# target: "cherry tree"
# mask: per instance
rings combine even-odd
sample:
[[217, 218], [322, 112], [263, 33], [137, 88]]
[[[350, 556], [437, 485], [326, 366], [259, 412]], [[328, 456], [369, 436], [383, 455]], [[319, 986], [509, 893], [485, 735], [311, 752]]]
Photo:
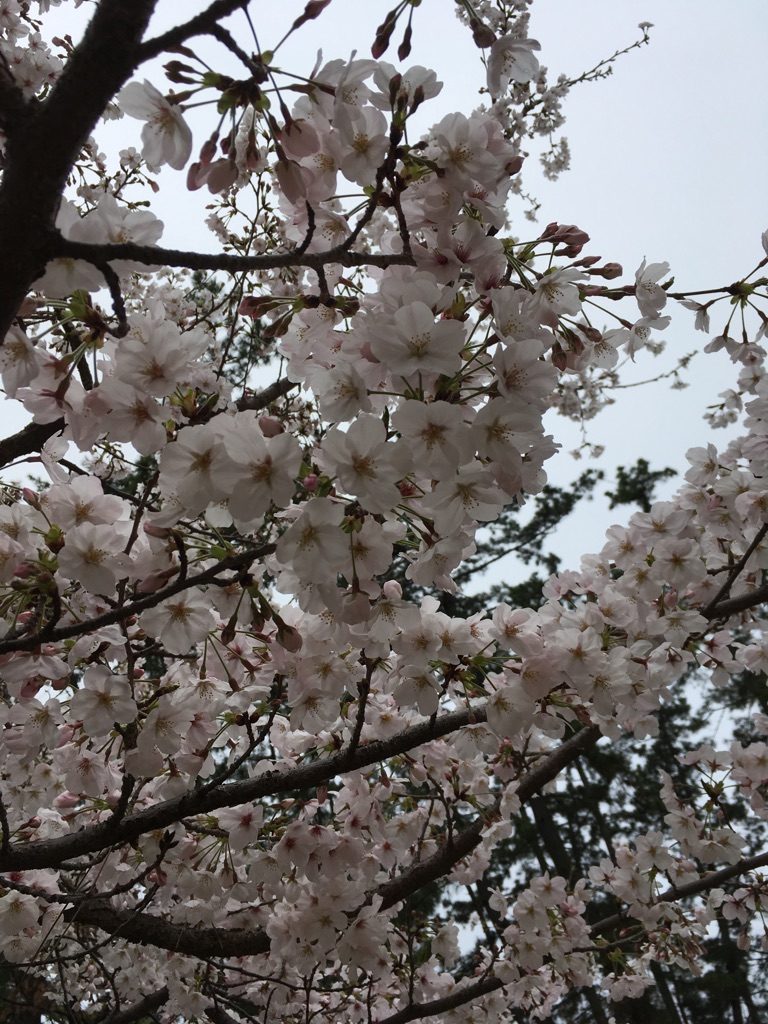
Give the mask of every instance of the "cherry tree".
[[[387, 1024], [544, 1019], [577, 997], [597, 1021], [625, 1020], [631, 1002], [652, 987], [679, 1021], [664, 971], [700, 971], [702, 951], [718, 922], [738, 922], [738, 950], [768, 948], [763, 922], [768, 716], [748, 705], [749, 736], [677, 749], [649, 775], [648, 745], [690, 681], [722, 693], [749, 672], [763, 685], [768, 647], [764, 634], [768, 385], [763, 369], [768, 235], [737, 283], [694, 294], [674, 291], [666, 262], [642, 260], [634, 274], [589, 252], [586, 230], [510, 217], [509, 199], [524, 196], [525, 158], [541, 139], [549, 175], [565, 168], [567, 149], [556, 139], [569, 80], [550, 81], [528, 32], [528, 0], [458, 0], [455, 11], [467, 28], [467, 55], [483, 62], [487, 81], [480, 107], [429, 121], [429, 105], [442, 88], [434, 71], [408, 63], [421, 0], [403, 0], [383, 17], [367, 55], [284, 69], [278, 40], [264, 39], [250, 0], [220, 0], [165, 32], [152, 28], [156, 0], [100, 0], [79, 43], [46, 32], [49, 0], [0, 4], [0, 119], [4, 148], [0, 206], [0, 368], [5, 395], [27, 413], [28, 425], [0, 442], [7, 480], [0, 509], [0, 948], [25, 1014], [89, 1024], [187, 1020]], [[538, 607], [462, 606], [461, 581], [482, 566], [484, 537], [542, 494], [557, 441], [542, 426], [549, 408], [580, 419], [599, 410], [621, 361], [656, 347], [678, 305], [695, 311], [696, 325], [732, 356], [735, 379], [709, 420], [743, 425], [737, 441], [693, 448], [681, 490], [609, 530], [602, 550], [545, 582]], [[561, 859], [545, 797], [573, 780], [585, 759], [623, 743], [638, 787], [652, 785], [662, 814], [658, 828], [627, 827], [606, 837], [604, 852], [576, 870]], [[154, 176], [164, 166], [178, 172], [178, 188], [206, 194], [212, 252], [163, 248], [163, 194]], [[530, 813], [550, 859], [538, 873], [516, 868], [507, 853]], [[100, 121], [120, 117], [127, 147], [108, 159], [98, 147]], [[330, 0], [298, 4], [289, 34], [316, 29]], [[462, 934], [451, 909], [467, 893], [472, 907]]]

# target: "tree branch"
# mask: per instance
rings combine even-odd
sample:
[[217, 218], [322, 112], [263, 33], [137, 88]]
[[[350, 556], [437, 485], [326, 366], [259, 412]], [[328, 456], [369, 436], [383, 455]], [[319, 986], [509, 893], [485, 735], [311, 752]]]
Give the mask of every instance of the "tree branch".
[[0, 53], [0, 124], [8, 137], [22, 126], [30, 110], [30, 105], [24, 96], [13, 75], [12, 71], [4, 54]]
[[45, 867], [54, 868], [69, 860], [119, 844], [133, 841], [145, 833], [165, 828], [185, 818], [214, 811], [219, 808], [235, 806], [274, 794], [320, 786], [342, 772], [355, 771], [413, 749], [423, 744], [450, 734], [467, 725], [485, 722], [485, 709], [473, 708], [451, 713], [419, 723], [386, 740], [378, 740], [361, 745], [350, 760], [344, 752], [283, 772], [276, 770], [252, 779], [227, 783], [208, 793], [194, 791], [154, 805], [114, 823], [99, 823], [64, 837], [12, 845], [5, 855], [0, 851], [0, 871], [26, 870]]
[[720, 589], [708, 605], [702, 610], [702, 614], [709, 619], [716, 617], [713, 613], [718, 607], [722, 599], [729, 594], [732, 586], [746, 565], [751, 556], [768, 532], [768, 523], [764, 523], [761, 527], [738, 562], [732, 567]]
[[250, 929], [207, 928], [196, 925], [170, 923], [158, 916], [129, 910], [116, 910], [107, 905], [94, 902], [81, 904], [64, 912], [64, 918], [69, 922], [98, 928], [114, 937], [144, 945], [149, 945], [188, 955], [217, 957], [257, 955], [269, 951], [270, 939], [263, 931]]
[[[378, 892], [383, 898], [382, 909], [386, 909], [403, 900], [425, 886], [448, 873], [460, 860], [469, 855], [481, 841], [486, 821], [483, 815], [469, 826], [456, 835], [431, 857], [408, 868], [397, 877], [379, 888]], [[527, 772], [515, 792], [523, 805], [559, 774], [563, 768], [577, 758], [600, 738], [600, 730], [596, 727], [588, 727], [581, 730], [550, 753], [544, 756], [538, 764]]]
[[19, 432], [0, 441], [0, 468], [24, 456], [35, 452], [39, 452], [47, 440], [55, 434], [64, 429], [65, 424], [63, 418], [47, 423], [30, 423]]
[[0, 643], [0, 654], [33, 649], [43, 642], [50, 643], [90, 633], [104, 626], [124, 621], [132, 616], [157, 605], [175, 595], [193, 587], [209, 583], [222, 572], [234, 569], [246, 569], [258, 558], [271, 553], [276, 547], [272, 544], [264, 544], [257, 548], [251, 548], [221, 560], [214, 565], [193, 576], [187, 576], [158, 591], [80, 623], [49, 630], [43, 635], [39, 633], [26, 637], [19, 637]]
[[167, 1002], [169, 997], [169, 990], [164, 986], [156, 992], [149, 995], [121, 1011], [115, 1012], [105, 1019], [101, 1018], [97, 1021], [90, 1020], [87, 1024], [133, 1024], [149, 1016]]
[[61, 196], [71, 169], [81, 149], [108, 103], [132, 74], [137, 62], [137, 48], [154, 10], [156, 0], [101, 0], [80, 43], [73, 51], [61, 75], [45, 101], [24, 118], [24, 130], [9, 135], [5, 156], [5, 167], [0, 192], [0, 252], [13, 254], [13, 259], [5, 259], [0, 286], [0, 340], [4, 338], [32, 282], [41, 274], [50, 255], [53, 225]]
[[[115, 910], [103, 901], [93, 900], [65, 912], [66, 920], [96, 927], [122, 939], [198, 956], [240, 956], [255, 955], [269, 951], [269, 939], [266, 933], [249, 929], [192, 928], [187, 924], [174, 924], [156, 916], [137, 911]], [[387, 909], [447, 873], [481, 842], [485, 819], [481, 817], [430, 858], [412, 866], [395, 879], [380, 886], [375, 893], [382, 898], [382, 910]], [[599, 738], [599, 729], [583, 729], [550, 754], [543, 757], [541, 763], [527, 773], [517, 791], [527, 800], [557, 775], [563, 766], [577, 757]], [[368, 747], [388, 747], [390, 757], [416, 746], [416, 741], [403, 747], [403, 739], [427, 741], [438, 737], [433, 735], [422, 738], [418, 730], [437, 731], [436, 727], [468, 725], [468, 712], [457, 712], [433, 723], [429, 721], [395, 737], [400, 749], [393, 749], [393, 740], [364, 745], [351, 760], [346, 751], [327, 760], [336, 771], [354, 771], [363, 766], [358, 762], [368, 754], [367, 764], [383, 759], [381, 748], [376, 750], [378, 756], [371, 758]], [[301, 773], [308, 775], [318, 765], [314, 764], [304, 769], [296, 769], [282, 775], [283, 788], [296, 789], [319, 783], [296, 778]], [[210, 796], [220, 798], [225, 791], [240, 790], [263, 780], [258, 779], [225, 786]], [[49, 840], [45, 845], [62, 847], [69, 839], [80, 839], [82, 833], [64, 840]], [[206, 804], [206, 811], [225, 804], [220, 802], [211, 807], [206, 793], [196, 802]], [[160, 806], [181, 805], [186, 797]], [[28, 850], [45, 844], [27, 844]], [[172, 821], [182, 816], [177, 810]]]
[[243, 395], [236, 403], [238, 411], [253, 410], [261, 410], [267, 407], [273, 402], [287, 394], [298, 385], [287, 378], [277, 380], [260, 392], [250, 395]]
[[51, 238], [48, 254], [49, 258], [60, 257], [85, 260], [95, 265], [114, 260], [128, 260], [152, 267], [172, 266], [195, 270], [216, 270], [234, 273], [251, 270], [267, 270], [302, 266], [318, 270], [332, 262], [346, 266], [373, 266], [383, 268], [395, 265], [416, 265], [413, 257], [403, 254], [373, 254], [348, 250], [343, 244], [318, 253], [309, 253], [296, 250], [270, 255], [243, 256], [226, 253], [210, 254], [131, 243], [88, 243], [71, 240], [57, 234]]
[[491, 976], [462, 987], [458, 986], [451, 994], [432, 1001], [420, 1003], [415, 1003], [395, 1013], [380, 1020], [380, 1024], [402, 1024], [454, 1010], [474, 1000], [498, 990], [503, 987], [502, 980]]
[[240, 1023], [220, 1006], [212, 1005], [206, 1009], [206, 1016], [215, 1024], [238, 1024]]
[[[718, 886], [723, 882], [760, 867], [768, 866], [768, 853], [763, 853], [709, 873], [693, 881], [680, 886], [672, 886], [660, 895], [656, 902], [672, 902], [710, 889]], [[596, 936], [625, 923], [632, 915], [624, 913], [616, 913], [597, 922], [590, 928], [590, 936]]]
[[194, 36], [209, 34], [220, 20], [247, 6], [250, 0], [216, 0], [211, 6], [188, 21], [144, 42], [138, 49], [138, 61], [142, 63], [178, 46]]
[[766, 585], [725, 600], [714, 606], [710, 605], [701, 612], [711, 620], [717, 620], [726, 619], [737, 613], [748, 610], [768, 600], [768, 585]]

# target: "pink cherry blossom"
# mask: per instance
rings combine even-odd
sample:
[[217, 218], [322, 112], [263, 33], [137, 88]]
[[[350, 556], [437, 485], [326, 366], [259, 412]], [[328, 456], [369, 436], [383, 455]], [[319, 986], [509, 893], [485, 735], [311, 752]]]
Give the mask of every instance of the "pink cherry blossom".
[[156, 170], [165, 163], [179, 171], [186, 165], [192, 150], [192, 134], [181, 113], [179, 106], [170, 102], [146, 79], [143, 83], [133, 82], [124, 87], [118, 98], [121, 109], [130, 116], [146, 122], [142, 132], [143, 155], [150, 169]]

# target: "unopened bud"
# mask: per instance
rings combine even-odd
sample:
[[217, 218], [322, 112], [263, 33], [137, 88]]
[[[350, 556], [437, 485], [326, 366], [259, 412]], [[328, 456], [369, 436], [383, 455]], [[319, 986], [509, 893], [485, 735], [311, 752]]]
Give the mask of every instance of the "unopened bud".
[[402, 587], [396, 580], [387, 580], [382, 587], [382, 593], [387, 600], [398, 600], [402, 599]]
[[162, 588], [178, 571], [174, 566], [161, 572], [152, 573], [139, 582], [136, 589], [138, 593], [146, 594], [153, 593]]
[[584, 325], [580, 325], [580, 330], [583, 335], [587, 337], [588, 340], [596, 344], [600, 344], [603, 340], [603, 337], [600, 331], [595, 328]]
[[518, 173], [522, 168], [524, 162], [524, 158], [521, 154], [512, 158], [506, 163], [505, 168], [506, 173], [510, 176]]
[[51, 526], [44, 536], [45, 543], [52, 552], [56, 553], [63, 548], [65, 541], [63, 531], [57, 526]]
[[143, 530], [147, 535], [162, 539], [166, 539], [170, 537], [172, 532], [170, 528], [158, 526], [149, 522], [145, 522], [143, 525]]
[[205, 184], [208, 174], [208, 167], [199, 162], [193, 162], [189, 167], [187, 173], [186, 183], [188, 191], [197, 191]]
[[608, 280], [620, 277], [623, 273], [623, 269], [621, 265], [617, 263], [608, 263], [601, 267], [592, 268], [587, 272], [592, 276], [598, 276]]
[[267, 415], [263, 415], [259, 417], [258, 423], [261, 430], [265, 437], [274, 437], [284, 432], [283, 424], [277, 418]]
[[389, 80], [389, 98], [390, 106], [394, 107], [396, 102], [397, 97], [402, 85], [402, 74], [397, 73]]
[[65, 791], [54, 798], [52, 802], [54, 807], [61, 809], [70, 809], [76, 806], [80, 803], [80, 797], [68, 791]]
[[483, 24], [479, 19], [472, 17], [470, 20], [470, 27], [472, 31], [473, 40], [478, 48], [484, 49], [492, 46], [496, 40], [495, 34], [491, 28]]
[[237, 180], [238, 174], [238, 170], [235, 164], [229, 159], [221, 159], [211, 163], [206, 181], [207, 187], [212, 194], [218, 194], [226, 190]]
[[296, 653], [302, 648], [302, 639], [300, 634], [295, 627], [284, 625], [278, 626], [277, 641], [283, 648], [291, 653]]

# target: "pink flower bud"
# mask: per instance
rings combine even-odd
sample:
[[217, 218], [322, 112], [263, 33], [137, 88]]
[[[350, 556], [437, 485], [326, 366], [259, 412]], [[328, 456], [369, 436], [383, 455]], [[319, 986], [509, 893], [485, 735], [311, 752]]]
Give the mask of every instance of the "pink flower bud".
[[590, 267], [600, 262], [601, 257], [596, 255], [584, 257], [574, 263], [574, 266]]
[[146, 594], [155, 592], [160, 589], [175, 575], [177, 571], [175, 567], [170, 567], [172, 568], [151, 574], [137, 584], [137, 592]]
[[355, 594], [349, 593], [345, 594], [339, 614], [340, 620], [346, 623], [354, 624], [366, 622], [370, 615], [371, 611], [370, 600], [365, 593], [360, 592]]
[[76, 732], [82, 723], [78, 722], [71, 722], [59, 727], [56, 742], [56, 747], [57, 749], [66, 745], [71, 742]]
[[275, 170], [282, 193], [290, 203], [295, 204], [303, 200], [306, 195], [306, 186], [299, 166], [293, 161], [279, 160], [275, 166]]
[[216, 156], [218, 135], [216, 133], [204, 142], [200, 151], [200, 162], [204, 167], [208, 167]]
[[187, 189], [190, 191], [195, 191], [201, 188], [206, 182], [208, 175], [208, 167], [198, 162], [193, 162], [188, 168], [186, 180]]
[[306, 490], [313, 493], [317, 488], [319, 479], [317, 474], [311, 473], [304, 478], [303, 483]]
[[249, 171], [257, 171], [261, 169], [264, 164], [264, 159], [260, 150], [256, 143], [255, 137], [255, 133], [252, 128], [248, 136], [248, 141], [246, 151], [246, 166]]
[[22, 493], [27, 503], [36, 509], [40, 508], [39, 496], [37, 492], [27, 487], [22, 487]]
[[284, 625], [278, 627], [277, 637], [277, 641], [283, 648], [291, 653], [296, 653], [302, 648], [302, 639], [300, 634], [295, 627]]
[[143, 525], [144, 532], [148, 535], [162, 539], [166, 539], [170, 537], [172, 531], [166, 527], [160, 527], [146, 521]]
[[593, 276], [598, 276], [607, 279], [614, 279], [621, 276], [623, 273], [623, 269], [621, 265], [617, 263], [608, 263], [601, 267], [593, 268], [588, 271], [589, 274]]
[[206, 181], [207, 187], [212, 194], [218, 194], [226, 190], [237, 180], [238, 174], [238, 170], [235, 164], [227, 158], [223, 158], [215, 161], [210, 165]]
[[68, 791], [65, 791], [54, 798], [52, 802], [54, 807], [58, 809], [72, 809], [80, 803], [80, 797]]
[[284, 432], [283, 424], [274, 417], [266, 415], [262, 415], [258, 421], [259, 426], [265, 437], [274, 437]]
[[383, 584], [382, 589], [383, 596], [388, 600], [393, 601], [402, 599], [402, 587], [396, 580], [388, 580]]

